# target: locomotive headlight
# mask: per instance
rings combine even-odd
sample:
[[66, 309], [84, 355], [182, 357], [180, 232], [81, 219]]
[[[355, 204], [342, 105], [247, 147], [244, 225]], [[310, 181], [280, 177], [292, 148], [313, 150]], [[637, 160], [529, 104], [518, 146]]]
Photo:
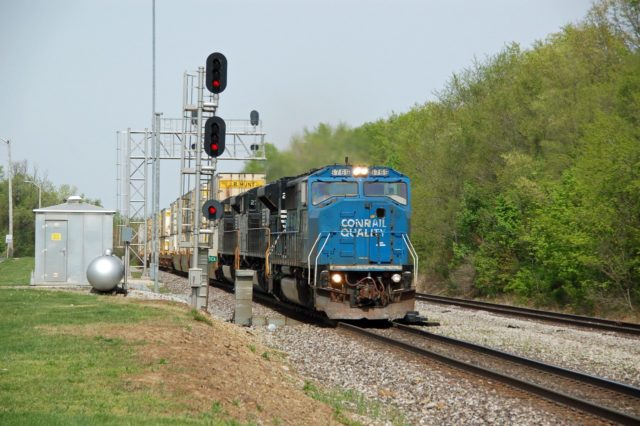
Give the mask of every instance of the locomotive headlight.
[[331, 275], [331, 279], [334, 284], [340, 284], [342, 281], [342, 275], [338, 273], [335, 273]]
[[369, 171], [368, 167], [360, 166], [354, 166], [352, 170], [352, 175], [355, 177], [363, 177], [368, 175]]
[[395, 283], [399, 283], [400, 282], [402, 278], [400, 274], [396, 273], [391, 276], [391, 280]]

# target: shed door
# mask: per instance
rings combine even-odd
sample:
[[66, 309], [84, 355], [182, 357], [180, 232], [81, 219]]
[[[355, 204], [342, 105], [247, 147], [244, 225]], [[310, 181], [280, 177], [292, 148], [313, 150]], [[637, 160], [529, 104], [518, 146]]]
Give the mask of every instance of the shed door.
[[67, 282], [67, 221], [45, 220], [45, 259], [44, 263], [45, 267], [44, 273], [45, 281], [50, 282]]

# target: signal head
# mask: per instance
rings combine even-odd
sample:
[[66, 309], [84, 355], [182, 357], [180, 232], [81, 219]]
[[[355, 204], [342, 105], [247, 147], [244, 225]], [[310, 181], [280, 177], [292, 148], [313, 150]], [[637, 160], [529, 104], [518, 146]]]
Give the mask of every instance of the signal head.
[[204, 149], [208, 156], [215, 157], [221, 156], [225, 149], [226, 124], [222, 118], [217, 116], [215, 116], [208, 119], [205, 123]]
[[217, 220], [221, 218], [223, 213], [223, 209], [221, 203], [215, 200], [209, 200], [204, 203], [202, 208], [202, 212], [204, 216], [207, 220], [212, 221]]
[[215, 94], [220, 93], [225, 90], [227, 83], [227, 60], [225, 56], [218, 52], [210, 54], [206, 61], [206, 86], [209, 91]]
[[253, 109], [250, 113], [250, 124], [253, 126], [257, 126], [259, 123], [259, 115], [258, 111], [254, 110]]

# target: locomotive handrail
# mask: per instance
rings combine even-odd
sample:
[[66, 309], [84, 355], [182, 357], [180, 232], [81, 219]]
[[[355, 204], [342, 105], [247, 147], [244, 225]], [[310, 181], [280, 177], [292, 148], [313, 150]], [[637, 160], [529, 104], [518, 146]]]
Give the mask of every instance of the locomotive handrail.
[[314, 268], [314, 276], [313, 287], [317, 286], [316, 285], [317, 277], [317, 268], [318, 260], [329, 240], [332, 234], [333, 233], [329, 232], [326, 239], [324, 243], [318, 252], [318, 253], [315, 259]]
[[273, 246], [270, 246], [270, 253], [272, 253], [275, 249], [279, 241], [279, 239], [281, 235], [281, 233], [276, 232], [277, 236], [274, 242]]
[[259, 227], [255, 228], [247, 228], [247, 231], [262, 230], [266, 231], [266, 241], [267, 241], [265, 253], [265, 277], [269, 277], [270, 274], [269, 257], [272, 250], [271, 249], [270, 241], [271, 235], [271, 229], [268, 227]]
[[415, 267], [414, 270], [414, 287], [418, 288], [417, 287], [419, 259], [417, 252], [414, 247], [410, 240], [408, 235], [403, 233], [402, 238], [405, 243], [406, 244], [410, 254], [413, 259]]
[[234, 250], [234, 267], [235, 269], [239, 269], [240, 261], [240, 230], [234, 230], [222, 230], [223, 234], [230, 233], [235, 233], [236, 235], [236, 246]]
[[[307, 260], [308, 278], [308, 285], [311, 286], [311, 275], [310, 260], [312, 253], [321, 237], [323, 233], [324, 232], [320, 232], [317, 237], [309, 252]], [[315, 276], [314, 279], [315, 281]]]
[[236, 242], [236, 247], [234, 251], [234, 269], [237, 270], [240, 268], [240, 229], [235, 232], [237, 233]]
[[240, 230], [234, 230], [236, 229], [232, 230], [223, 230], [223, 234], [230, 233], [235, 233], [236, 235], [236, 246], [234, 249], [234, 269], [239, 269], [240, 259]]
[[267, 246], [265, 250], [265, 279], [268, 279], [270, 276], [270, 265], [269, 261], [270, 249], [270, 244], [271, 232], [270, 228], [266, 228], [267, 232]]
[[271, 248], [271, 254], [274, 251], [278, 243], [281, 236], [287, 234], [298, 234], [298, 231], [282, 231], [280, 232], [275, 232], [271, 234], [273, 235], [277, 235], [276, 239], [273, 246]]

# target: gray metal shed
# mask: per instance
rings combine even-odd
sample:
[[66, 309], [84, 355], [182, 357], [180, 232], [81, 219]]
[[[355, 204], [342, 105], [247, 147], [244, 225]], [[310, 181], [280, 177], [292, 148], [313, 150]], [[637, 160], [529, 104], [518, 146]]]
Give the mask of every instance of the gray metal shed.
[[106, 249], [113, 249], [113, 219], [116, 212], [83, 202], [79, 196], [73, 196], [68, 198], [67, 203], [34, 210], [36, 215], [35, 222], [35, 268], [31, 285], [89, 285], [86, 276], [87, 267], [92, 260], [99, 256], [103, 255]]

